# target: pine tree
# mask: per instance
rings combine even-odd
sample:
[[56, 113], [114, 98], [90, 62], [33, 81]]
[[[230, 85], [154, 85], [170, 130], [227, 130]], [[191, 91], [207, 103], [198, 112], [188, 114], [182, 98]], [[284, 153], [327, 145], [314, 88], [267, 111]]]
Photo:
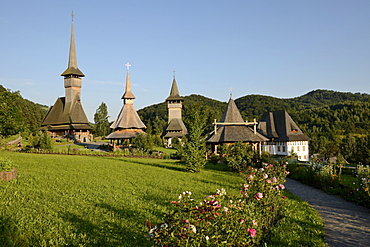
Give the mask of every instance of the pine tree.
[[110, 127], [108, 119], [109, 118], [108, 113], [107, 106], [103, 101], [101, 104], [96, 111], [96, 112], [94, 115], [94, 119], [95, 125], [94, 130], [94, 134], [98, 136], [104, 136], [108, 135], [110, 131]]

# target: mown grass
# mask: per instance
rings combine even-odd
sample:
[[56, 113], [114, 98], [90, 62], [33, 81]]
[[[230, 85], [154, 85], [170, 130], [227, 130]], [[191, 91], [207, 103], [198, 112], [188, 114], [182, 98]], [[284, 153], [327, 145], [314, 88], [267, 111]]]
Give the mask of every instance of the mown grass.
[[[11, 159], [15, 163], [19, 175], [17, 179], [10, 182], [0, 182], [0, 246], [150, 246], [151, 242], [144, 236], [148, 231], [144, 223], [147, 218], [151, 222], [160, 222], [164, 213], [169, 212], [172, 208], [170, 201], [177, 199], [178, 194], [184, 191], [192, 191], [196, 200], [201, 200], [204, 196], [215, 192], [216, 188], [225, 188], [228, 193], [238, 193], [242, 180], [238, 174], [225, 171], [224, 167], [220, 166], [209, 165], [199, 174], [185, 173], [183, 166], [172, 160], [74, 156], [1, 152], [1, 156]], [[291, 216], [297, 211], [301, 218], [291, 218], [296, 221], [289, 226], [290, 218], [284, 219], [283, 227], [291, 227], [296, 229], [296, 235], [300, 237], [310, 230], [295, 226], [301, 221], [310, 219], [312, 213], [308, 206], [301, 208], [302, 202], [295, 203], [297, 199], [287, 200], [288, 204], [293, 203], [294, 207], [289, 211]], [[276, 246], [274, 240], [285, 237], [273, 232], [271, 240], [275, 244], [267, 246]], [[319, 233], [314, 239], [323, 240]], [[317, 227], [317, 223], [303, 227]], [[320, 221], [315, 218], [314, 222]]]
[[159, 222], [164, 212], [168, 212], [171, 207], [170, 201], [177, 199], [178, 194], [187, 190], [192, 191], [196, 195], [204, 195], [212, 193], [218, 188], [223, 187], [230, 191], [237, 191], [242, 178], [235, 174], [208, 169], [200, 174], [192, 174], [184, 172], [182, 166], [171, 160], [136, 159], [104, 157], [92, 157], [30, 154], [2, 152], [2, 156], [12, 159], [18, 171], [19, 177], [14, 181], [0, 183], [0, 214], [2, 233], [0, 237], [1, 241], [17, 246], [49, 246], [72, 245], [76, 246], [80, 244], [88, 246], [144, 246], [149, 245], [148, 239], [143, 236], [147, 230], [144, 225], [146, 218], [153, 222]]
[[266, 246], [280, 247], [293, 246], [306, 246], [325, 247], [324, 238], [324, 226], [319, 214], [316, 210], [309, 206], [307, 202], [287, 191], [284, 192], [288, 199], [286, 207], [283, 213], [284, 216], [272, 230], [270, 234], [270, 239], [267, 241]]

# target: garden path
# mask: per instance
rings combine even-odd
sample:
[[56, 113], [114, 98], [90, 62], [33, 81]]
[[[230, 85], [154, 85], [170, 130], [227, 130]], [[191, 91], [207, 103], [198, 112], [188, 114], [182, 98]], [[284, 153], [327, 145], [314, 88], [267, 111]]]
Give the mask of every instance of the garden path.
[[370, 246], [370, 209], [362, 207], [338, 197], [326, 194], [324, 192], [291, 179], [287, 178], [285, 185], [289, 191], [309, 203], [309, 205], [318, 211], [323, 221], [325, 233], [325, 241], [329, 247], [334, 247]]

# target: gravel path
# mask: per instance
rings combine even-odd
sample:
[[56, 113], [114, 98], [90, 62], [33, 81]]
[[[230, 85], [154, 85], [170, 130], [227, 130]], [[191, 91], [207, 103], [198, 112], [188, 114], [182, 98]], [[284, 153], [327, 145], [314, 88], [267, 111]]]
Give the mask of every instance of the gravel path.
[[329, 195], [321, 191], [288, 178], [285, 185], [289, 191], [309, 203], [309, 205], [316, 209], [323, 219], [325, 234], [325, 241], [329, 247], [342, 247], [363, 246], [370, 247], [370, 209], [355, 205], [355, 204], [335, 196]]

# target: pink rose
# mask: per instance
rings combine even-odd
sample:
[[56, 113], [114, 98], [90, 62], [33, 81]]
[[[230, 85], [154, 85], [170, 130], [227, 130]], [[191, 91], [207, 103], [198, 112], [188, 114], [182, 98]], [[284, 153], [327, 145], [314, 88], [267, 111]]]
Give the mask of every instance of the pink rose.
[[270, 184], [271, 182], [272, 184], [271, 180], [267, 179], [266, 182]]
[[279, 184], [279, 186], [281, 189], [285, 189], [285, 186], [283, 184]]
[[273, 183], [277, 183], [278, 181], [275, 176], [274, 178], [273, 176], [272, 181]]
[[261, 200], [259, 199], [263, 198], [263, 193], [256, 193], [256, 197], [254, 198], [257, 200]]
[[247, 230], [252, 238], [256, 236], [256, 230], [252, 228], [248, 228]]

